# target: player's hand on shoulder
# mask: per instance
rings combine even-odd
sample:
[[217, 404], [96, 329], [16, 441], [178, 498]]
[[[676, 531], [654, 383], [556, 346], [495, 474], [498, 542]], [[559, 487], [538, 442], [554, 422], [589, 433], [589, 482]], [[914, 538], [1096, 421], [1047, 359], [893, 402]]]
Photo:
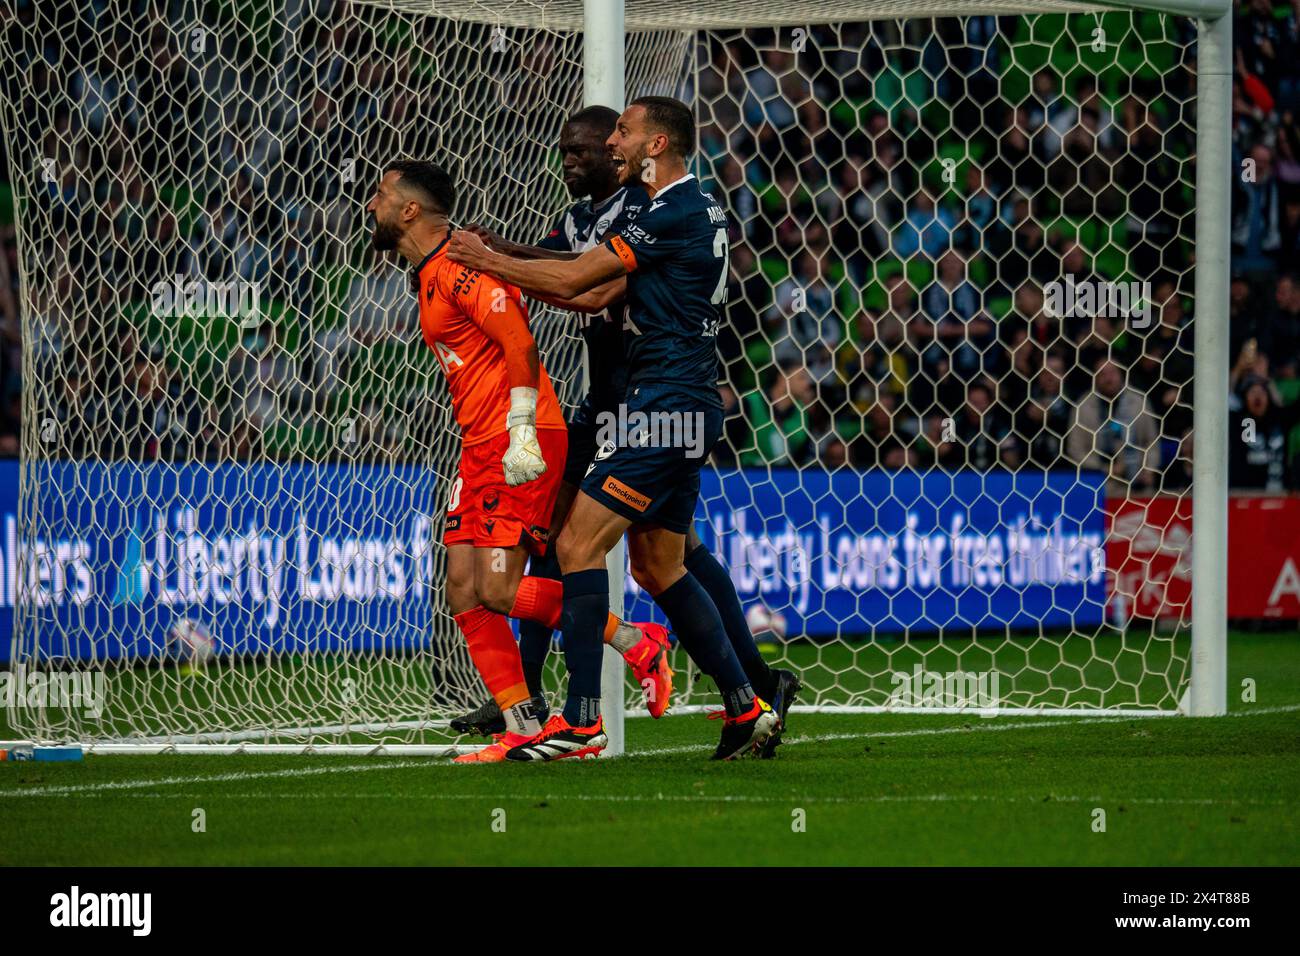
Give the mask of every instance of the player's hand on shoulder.
[[465, 230], [458, 229], [453, 231], [449, 240], [447, 256], [452, 261], [483, 272], [488, 260], [489, 252], [487, 247], [479, 236]]
[[462, 231], [472, 234], [480, 238], [490, 250], [506, 253], [508, 244], [505, 239], [490, 228], [476, 223], [462, 227]]

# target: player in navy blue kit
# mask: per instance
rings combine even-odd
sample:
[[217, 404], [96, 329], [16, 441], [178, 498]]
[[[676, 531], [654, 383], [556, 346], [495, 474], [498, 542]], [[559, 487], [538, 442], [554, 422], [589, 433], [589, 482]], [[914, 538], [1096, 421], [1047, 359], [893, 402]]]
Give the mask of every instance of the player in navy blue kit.
[[[623, 187], [606, 145], [620, 114], [608, 107], [592, 106], [573, 114], [562, 128], [558, 146], [566, 188], [573, 197], [586, 197], [571, 205], [536, 247], [512, 242], [481, 226], [468, 226], [494, 250], [515, 258], [572, 258], [592, 248], [623, 224], [622, 217], [635, 215], [651, 200], [637, 181]], [[563, 482], [551, 526], [559, 528], [597, 451], [597, 422], [601, 413], [615, 413], [625, 394], [626, 368], [623, 352], [622, 301], [594, 316], [580, 315], [587, 356], [589, 391], [569, 422], [569, 446]], [[685, 567], [699, 581], [720, 612], [729, 639], [752, 685], [771, 703], [783, 723], [800, 683], [792, 671], [770, 669], [755, 645], [729, 574], [701, 541], [693, 525], [688, 529]], [[546, 712], [541, 673], [551, 644], [552, 630], [536, 621], [524, 620], [519, 624], [521, 656], [528, 685], [539, 713]], [[490, 699], [474, 711], [451, 722], [457, 732], [487, 734], [502, 730], [499, 710]], [[529, 574], [561, 578], [553, 547], [544, 557], [532, 559]], [[652, 715], [660, 715], [670, 703], [671, 680], [648, 702]], [[778, 731], [766, 741], [760, 755], [771, 758], [781, 735]]]
[[[610, 163], [605, 143], [619, 115], [609, 107], [591, 106], [573, 114], [563, 126], [558, 144], [565, 185], [571, 196], [582, 198], [567, 210], [537, 247], [511, 242], [480, 225], [466, 227], [497, 251], [518, 258], [572, 258], [598, 244], [625, 209], [635, 209], [650, 200], [640, 185], [622, 186]], [[597, 416], [601, 411], [615, 409], [623, 399], [626, 370], [623, 360], [621, 316], [606, 310], [594, 315], [581, 314], [581, 332], [587, 353], [589, 386], [587, 395], [568, 422], [569, 449], [563, 479], [551, 519], [551, 528], [561, 527], [596, 450]], [[661, 716], [672, 700], [672, 671], [667, 658], [669, 632], [659, 624], [628, 624], [606, 631], [605, 639], [627, 659], [639, 684], [647, 690], [647, 705], [653, 717]], [[538, 621], [520, 620], [520, 652], [526, 681], [536, 710], [546, 721], [548, 708], [541, 675], [552, 639], [552, 629]], [[494, 734], [504, 730], [504, 718], [491, 698], [475, 710], [450, 722], [457, 733]], [[553, 546], [544, 556], [532, 558], [529, 574], [537, 577], [562, 578]]]
[[694, 121], [688, 106], [668, 97], [641, 97], [621, 115], [607, 145], [621, 184], [642, 180], [650, 201], [626, 216], [601, 244], [572, 260], [522, 260], [492, 252], [473, 233], [454, 233], [448, 255], [454, 260], [497, 276], [549, 301], [586, 311], [602, 309], [623, 298], [624, 352], [628, 371], [626, 418], [687, 423], [699, 433], [695, 442], [665, 441], [661, 433], [642, 427], [622, 440], [604, 443], [589, 468], [556, 545], [564, 580], [564, 636], [570, 686], [563, 714], [553, 715], [539, 735], [509, 752], [511, 760], [546, 760], [589, 749], [589, 741], [604, 734], [600, 716], [601, 622], [608, 613], [607, 553], [626, 532], [633, 575], [663, 609], [688, 654], [715, 681], [723, 697], [725, 721], [715, 760], [761, 750], [781, 724], [769, 704], [757, 695], [726, 634], [717, 606], [684, 566], [686, 535], [692, 524], [704, 459], [722, 432], [722, 408], [717, 392], [716, 338], [729, 275], [726, 213], [686, 170], [686, 157], [694, 150]]

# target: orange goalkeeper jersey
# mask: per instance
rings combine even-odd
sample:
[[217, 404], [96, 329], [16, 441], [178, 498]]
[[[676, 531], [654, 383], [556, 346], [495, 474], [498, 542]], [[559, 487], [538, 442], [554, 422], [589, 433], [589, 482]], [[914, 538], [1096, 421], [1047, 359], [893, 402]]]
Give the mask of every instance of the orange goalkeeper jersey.
[[[420, 321], [423, 338], [436, 355], [448, 381], [454, 413], [461, 430], [463, 446], [486, 441], [506, 430], [510, 401], [510, 388], [503, 348], [483, 330], [488, 323], [512, 311], [527, 324], [528, 317], [520, 289], [494, 277], [447, 260], [445, 239], [416, 269]], [[550, 380], [543, 366], [539, 373], [536, 424], [539, 429], [567, 427]]]

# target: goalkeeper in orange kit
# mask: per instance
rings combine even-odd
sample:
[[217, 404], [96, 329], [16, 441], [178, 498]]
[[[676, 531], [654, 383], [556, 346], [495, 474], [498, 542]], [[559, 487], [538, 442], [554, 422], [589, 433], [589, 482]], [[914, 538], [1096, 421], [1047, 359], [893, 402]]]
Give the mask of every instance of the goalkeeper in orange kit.
[[[445, 257], [451, 229], [447, 218], [456, 194], [449, 175], [435, 164], [420, 161], [390, 162], [366, 210], [374, 219], [372, 242], [378, 251], [395, 250], [411, 263], [424, 341], [433, 349], [446, 376], [462, 441], [461, 459], [448, 504], [444, 540], [448, 552], [446, 590], [450, 612], [466, 639], [471, 657], [504, 717], [505, 732], [486, 749], [457, 759], [462, 762], [496, 762], [507, 750], [540, 732], [546, 704], [529, 693], [508, 616], [557, 627], [562, 605], [562, 583], [523, 574], [527, 556], [545, 551], [550, 535], [550, 520], [563, 473], [567, 446], [566, 426], [549, 377], [542, 366], [519, 289]], [[668, 632], [658, 624], [627, 624], [611, 616], [605, 638], [629, 648], [624, 657], [638, 661], [664, 656]], [[604, 747], [604, 740], [595, 740], [590, 749], [593, 754]]]

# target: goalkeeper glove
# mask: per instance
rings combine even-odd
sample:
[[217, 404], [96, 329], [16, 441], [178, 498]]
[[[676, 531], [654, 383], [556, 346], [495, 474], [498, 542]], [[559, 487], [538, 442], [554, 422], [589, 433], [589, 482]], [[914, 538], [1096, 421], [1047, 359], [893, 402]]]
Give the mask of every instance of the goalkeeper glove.
[[539, 445], [535, 424], [538, 393], [536, 389], [527, 387], [513, 387], [511, 391], [511, 404], [507, 419], [509, 435], [509, 446], [502, 460], [506, 482], [509, 486], [517, 486], [540, 477], [548, 469]]

